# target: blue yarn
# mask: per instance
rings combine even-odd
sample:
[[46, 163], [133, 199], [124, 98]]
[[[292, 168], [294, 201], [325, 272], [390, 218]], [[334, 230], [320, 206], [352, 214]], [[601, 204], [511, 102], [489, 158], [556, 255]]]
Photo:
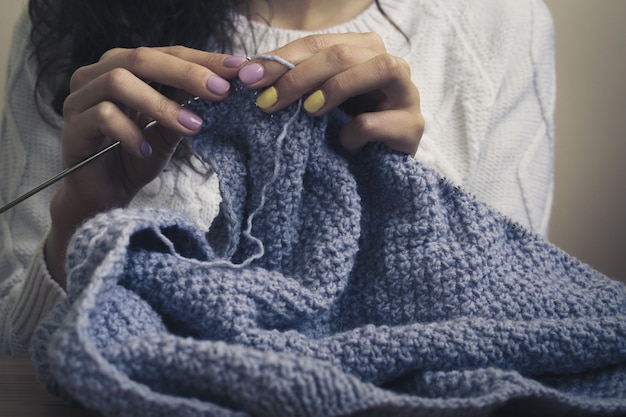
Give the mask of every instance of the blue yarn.
[[339, 416], [355, 413], [386, 416], [415, 415], [462, 416], [519, 412], [523, 415], [626, 415], [626, 287], [598, 273], [475, 199], [414, 160], [373, 143], [357, 154], [346, 154], [337, 146], [337, 133], [348, 118], [337, 111], [318, 119], [299, 111], [297, 105], [270, 116], [255, 108], [253, 93], [242, 89], [222, 103], [194, 109], [203, 115], [205, 126], [193, 144], [219, 175], [222, 198], [220, 214], [207, 234], [176, 213], [152, 209], [112, 211], [90, 220], [74, 238], [68, 254], [69, 296], [38, 329], [33, 340], [33, 355], [40, 378], [52, 388], [107, 416]]

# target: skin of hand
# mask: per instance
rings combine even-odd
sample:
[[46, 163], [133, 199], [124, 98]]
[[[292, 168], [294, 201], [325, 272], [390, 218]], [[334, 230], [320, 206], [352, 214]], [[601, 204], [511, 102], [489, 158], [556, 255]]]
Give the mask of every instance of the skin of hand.
[[[172, 87], [206, 100], [219, 101], [228, 96], [230, 89], [229, 79], [235, 78], [246, 58], [205, 52], [179, 46], [159, 48], [116, 49], [106, 52], [97, 63], [80, 68], [73, 74], [70, 84], [70, 93], [64, 103], [64, 126], [62, 140], [63, 166], [69, 166], [96, 152], [116, 140], [121, 141], [121, 146], [85, 166], [64, 179], [63, 183], [52, 199], [50, 206], [52, 225], [45, 244], [45, 258], [51, 274], [63, 288], [66, 283], [64, 264], [67, 246], [73, 233], [82, 222], [98, 213], [112, 208], [126, 206], [140, 189], [158, 175], [171, 157], [183, 135], [192, 135], [200, 129], [202, 123], [199, 117], [180, 106], [180, 102], [168, 98], [156, 91], [150, 84], [156, 83]], [[140, 127], [155, 119], [159, 124], [145, 131]]]
[[267, 112], [276, 112], [306, 95], [303, 108], [313, 115], [320, 116], [338, 106], [355, 117], [340, 131], [340, 142], [346, 149], [355, 151], [361, 148], [368, 142], [379, 141], [396, 150], [412, 155], [416, 152], [424, 130], [424, 121], [420, 108], [420, 94], [410, 77], [410, 68], [403, 59], [388, 54], [381, 38], [375, 33], [334, 34], [311, 35], [292, 42], [266, 54], [278, 56], [296, 65], [291, 71], [277, 62], [256, 60], [245, 65], [239, 72], [239, 78], [248, 88], [264, 88], [257, 101], [258, 107]]

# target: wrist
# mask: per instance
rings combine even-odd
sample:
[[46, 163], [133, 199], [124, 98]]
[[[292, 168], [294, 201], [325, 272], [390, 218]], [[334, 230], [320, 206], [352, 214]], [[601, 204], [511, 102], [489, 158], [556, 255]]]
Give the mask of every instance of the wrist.
[[66, 289], [67, 280], [65, 266], [67, 250], [71, 239], [73, 235], [80, 225], [94, 214], [85, 210], [82, 204], [72, 204], [69, 200], [65, 188], [61, 186], [52, 199], [50, 205], [51, 226], [44, 245], [44, 257], [50, 273], [53, 279], [64, 289]]
[[44, 259], [52, 279], [58, 283], [63, 289], [67, 289], [67, 278], [65, 268], [65, 261], [69, 239], [64, 238], [64, 234], [60, 234], [58, 230], [52, 227], [49, 232], [44, 245]]

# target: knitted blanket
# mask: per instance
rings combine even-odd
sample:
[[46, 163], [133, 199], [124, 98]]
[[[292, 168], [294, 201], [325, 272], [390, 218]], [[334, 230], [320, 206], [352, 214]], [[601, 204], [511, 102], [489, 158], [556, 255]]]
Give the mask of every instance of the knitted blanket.
[[337, 111], [323, 118], [311, 118], [296, 105], [274, 115], [266, 115], [254, 106], [254, 93], [238, 89], [227, 101], [213, 106], [200, 102], [195, 110], [204, 114], [204, 131], [194, 140], [197, 151], [212, 164], [221, 181], [221, 211], [208, 233], [173, 212], [152, 209], [111, 211], [88, 222], [75, 236], [68, 254], [69, 296], [55, 309], [34, 335], [33, 354], [40, 378], [48, 387], [108, 416], [336, 416], [359, 415], [395, 416], [544, 415], [624, 415], [626, 411], [626, 287], [598, 273], [482, 203], [412, 159], [373, 143], [355, 155], [344, 154], [336, 143], [337, 132], [348, 118]]

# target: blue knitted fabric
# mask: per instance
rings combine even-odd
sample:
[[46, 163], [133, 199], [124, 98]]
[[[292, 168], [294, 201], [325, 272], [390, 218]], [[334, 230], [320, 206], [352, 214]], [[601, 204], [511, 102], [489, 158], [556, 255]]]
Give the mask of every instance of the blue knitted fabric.
[[355, 155], [343, 155], [336, 142], [337, 132], [347, 118], [338, 112], [322, 118], [310, 117], [296, 105], [270, 116], [254, 107], [254, 93], [239, 89], [224, 102], [211, 106], [200, 102], [196, 111], [204, 113], [205, 129], [194, 140], [198, 152], [212, 164], [221, 181], [222, 209], [208, 234], [176, 213], [152, 209], [111, 211], [88, 222], [75, 236], [68, 254], [69, 295], [37, 330], [32, 352], [42, 382], [105, 416], [422, 416], [511, 415], [517, 409], [523, 415], [626, 415], [626, 287], [609, 279], [516, 224], [410, 158], [373, 143]]

